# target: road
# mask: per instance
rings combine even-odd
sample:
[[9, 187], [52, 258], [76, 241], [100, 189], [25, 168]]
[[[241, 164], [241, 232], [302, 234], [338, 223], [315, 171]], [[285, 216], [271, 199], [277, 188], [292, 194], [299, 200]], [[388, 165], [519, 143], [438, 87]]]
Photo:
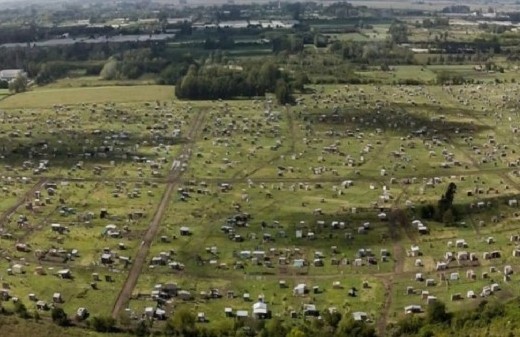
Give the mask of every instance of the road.
[[178, 157], [174, 162], [169, 172], [167, 179], [168, 183], [152, 220], [145, 234], [134, 259], [124, 284], [115, 302], [112, 312], [112, 317], [117, 319], [121, 313], [127, 306], [147, 258], [151, 245], [157, 234], [163, 217], [175, 188], [179, 182], [184, 170], [182, 170], [182, 163], [187, 164], [191, 155], [193, 146], [204, 122], [205, 113], [201, 110], [197, 114], [188, 135], [188, 142], [184, 144]]

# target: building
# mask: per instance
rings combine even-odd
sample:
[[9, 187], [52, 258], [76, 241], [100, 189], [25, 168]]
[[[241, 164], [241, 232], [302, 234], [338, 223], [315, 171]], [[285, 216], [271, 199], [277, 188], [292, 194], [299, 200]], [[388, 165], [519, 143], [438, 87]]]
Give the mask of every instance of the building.
[[0, 81], [6, 81], [8, 82], [15, 79], [16, 77], [21, 76], [27, 76], [27, 74], [21, 69], [5, 69], [0, 71]]
[[253, 314], [256, 318], [263, 319], [268, 317], [268, 313], [267, 304], [266, 304], [261, 301], [259, 301], [253, 305]]
[[300, 296], [304, 295], [308, 293], [308, 289], [306, 285], [304, 284], [298, 284], [297, 286], [293, 288], [293, 295], [298, 296], [298, 295]]
[[352, 316], [355, 321], [359, 321], [363, 322], [368, 320], [368, 316], [367, 313], [363, 312], [354, 312], [352, 315]]

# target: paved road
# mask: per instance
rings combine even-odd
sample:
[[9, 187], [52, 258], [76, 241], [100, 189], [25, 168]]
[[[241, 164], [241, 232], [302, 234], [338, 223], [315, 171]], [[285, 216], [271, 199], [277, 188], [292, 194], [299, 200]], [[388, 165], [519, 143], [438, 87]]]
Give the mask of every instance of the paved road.
[[188, 134], [189, 141], [182, 148], [181, 153], [172, 166], [168, 176], [166, 188], [154, 216], [146, 232], [130, 269], [128, 273], [127, 278], [117, 298], [112, 311], [112, 317], [117, 319], [122, 310], [126, 307], [130, 299], [148, 255], [150, 247], [157, 234], [162, 219], [175, 187], [178, 183], [184, 171], [182, 169], [182, 163], [187, 163], [191, 155], [192, 149], [194, 142], [202, 127], [205, 115], [203, 111], [199, 111]]

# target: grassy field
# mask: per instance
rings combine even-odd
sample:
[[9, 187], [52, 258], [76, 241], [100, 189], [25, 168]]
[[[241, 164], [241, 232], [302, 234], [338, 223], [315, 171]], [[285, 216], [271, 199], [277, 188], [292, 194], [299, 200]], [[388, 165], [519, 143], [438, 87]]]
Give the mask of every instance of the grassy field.
[[123, 337], [132, 336], [122, 333], [113, 334], [105, 333], [98, 333], [81, 328], [65, 328], [59, 327], [48, 321], [41, 321], [37, 322], [32, 320], [26, 320], [14, 317], [10, 317], [0, 316], [0, 324], [2, 327], [2, 336], [9, 337], [14, 337], [35, 335], [43, 337], [79, 337], [83, 336], [92, 337], [98, 337], [102, 336], [107, 337], [111, 337], [116, 336]]
[[146, 86], [102, 87], [91, 87], [71, 88], [65, 89], [61, 88], [55, 89], [50, 89], [46, 87], [41, 88], [21, 94], [15, 95], [4, 100], [0, 104], [0, 108], [6, 109], [23, 108], [48, 108], [57, 105], [71, 105], [87, 103], [130, 102], [152, 101], [159, 100], [171, 100], [174, 94], [173, 87], [148, 85]]
[[[127, 86], [152, 85], [155, 83], [155, 79], [151, 77], [147, 78], [146, 75], [141, 78], [136, 80], [104, 80], [97, 76], [85, 76], [73, 77], [61, 79], [57, 81], [44, 86], [45, 90], [46, 89], [64, 88], [62, 89], [71, 88], [98, 87], [115, 86]], [[44, 88], [38, 88], [39, 90]]]

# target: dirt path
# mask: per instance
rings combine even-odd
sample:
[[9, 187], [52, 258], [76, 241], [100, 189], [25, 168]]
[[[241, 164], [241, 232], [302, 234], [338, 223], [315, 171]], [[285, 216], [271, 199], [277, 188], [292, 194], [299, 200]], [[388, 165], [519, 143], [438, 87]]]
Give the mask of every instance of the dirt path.
[[[127, 305], [130, 299], [148, 255], [150, 247], [159, 229], [161, 221], [169, 203], [173, 191], [184, 171], [180, 169], [180, 166], [173, 166], [168, 175], [168, 183], [154, 216], [144, 236], [134, 260], [128, 273], [127, 277], [115, 302], [112, 312], [112, 317], [117, 319], [120, 313]], [[188, 134], [188, 142], [182, 148], [178, 160], [183, 163], [187, 163], [190, 157], [195, 140], [201, 129], [204, 122], [205, 115], [203, 111], [199, 111]]]
[[402, 198], [406, 196], [408, 192], [405, 187], [403, 190], [393, 202], [393, 209], [388, 221], [389, 236], [392, 241], [392, 258], [394, 262], [394, 271], [389, 275], [378, 275], [378, 277], [383, 284], [384, 290], [384, 301], [380, 309], [380, 313], [376, 325], [378, 336], [385, 336], [386, 327], [393, 299], [394, 276], [400, 275], [404, 273], [404, 264], [406, 253], [406, 251], [401, 242], [403, 231], [410, 238], [406, 232], [406, 217], [403, 213], [404, 211], [400, 209], [400, 202]]
[[44, 183], [48, 181], [48, 179], [44, 178], [40, 178], [36, 184], [21, 197], [19, 199], [16, 203], [5, 211], [0, 217], [0, 228], [2, 228], [5, 223], [20, 206], [24, 204], [27, 200], [31, 199], [34, 195], [34, 193], [42, 187]]

